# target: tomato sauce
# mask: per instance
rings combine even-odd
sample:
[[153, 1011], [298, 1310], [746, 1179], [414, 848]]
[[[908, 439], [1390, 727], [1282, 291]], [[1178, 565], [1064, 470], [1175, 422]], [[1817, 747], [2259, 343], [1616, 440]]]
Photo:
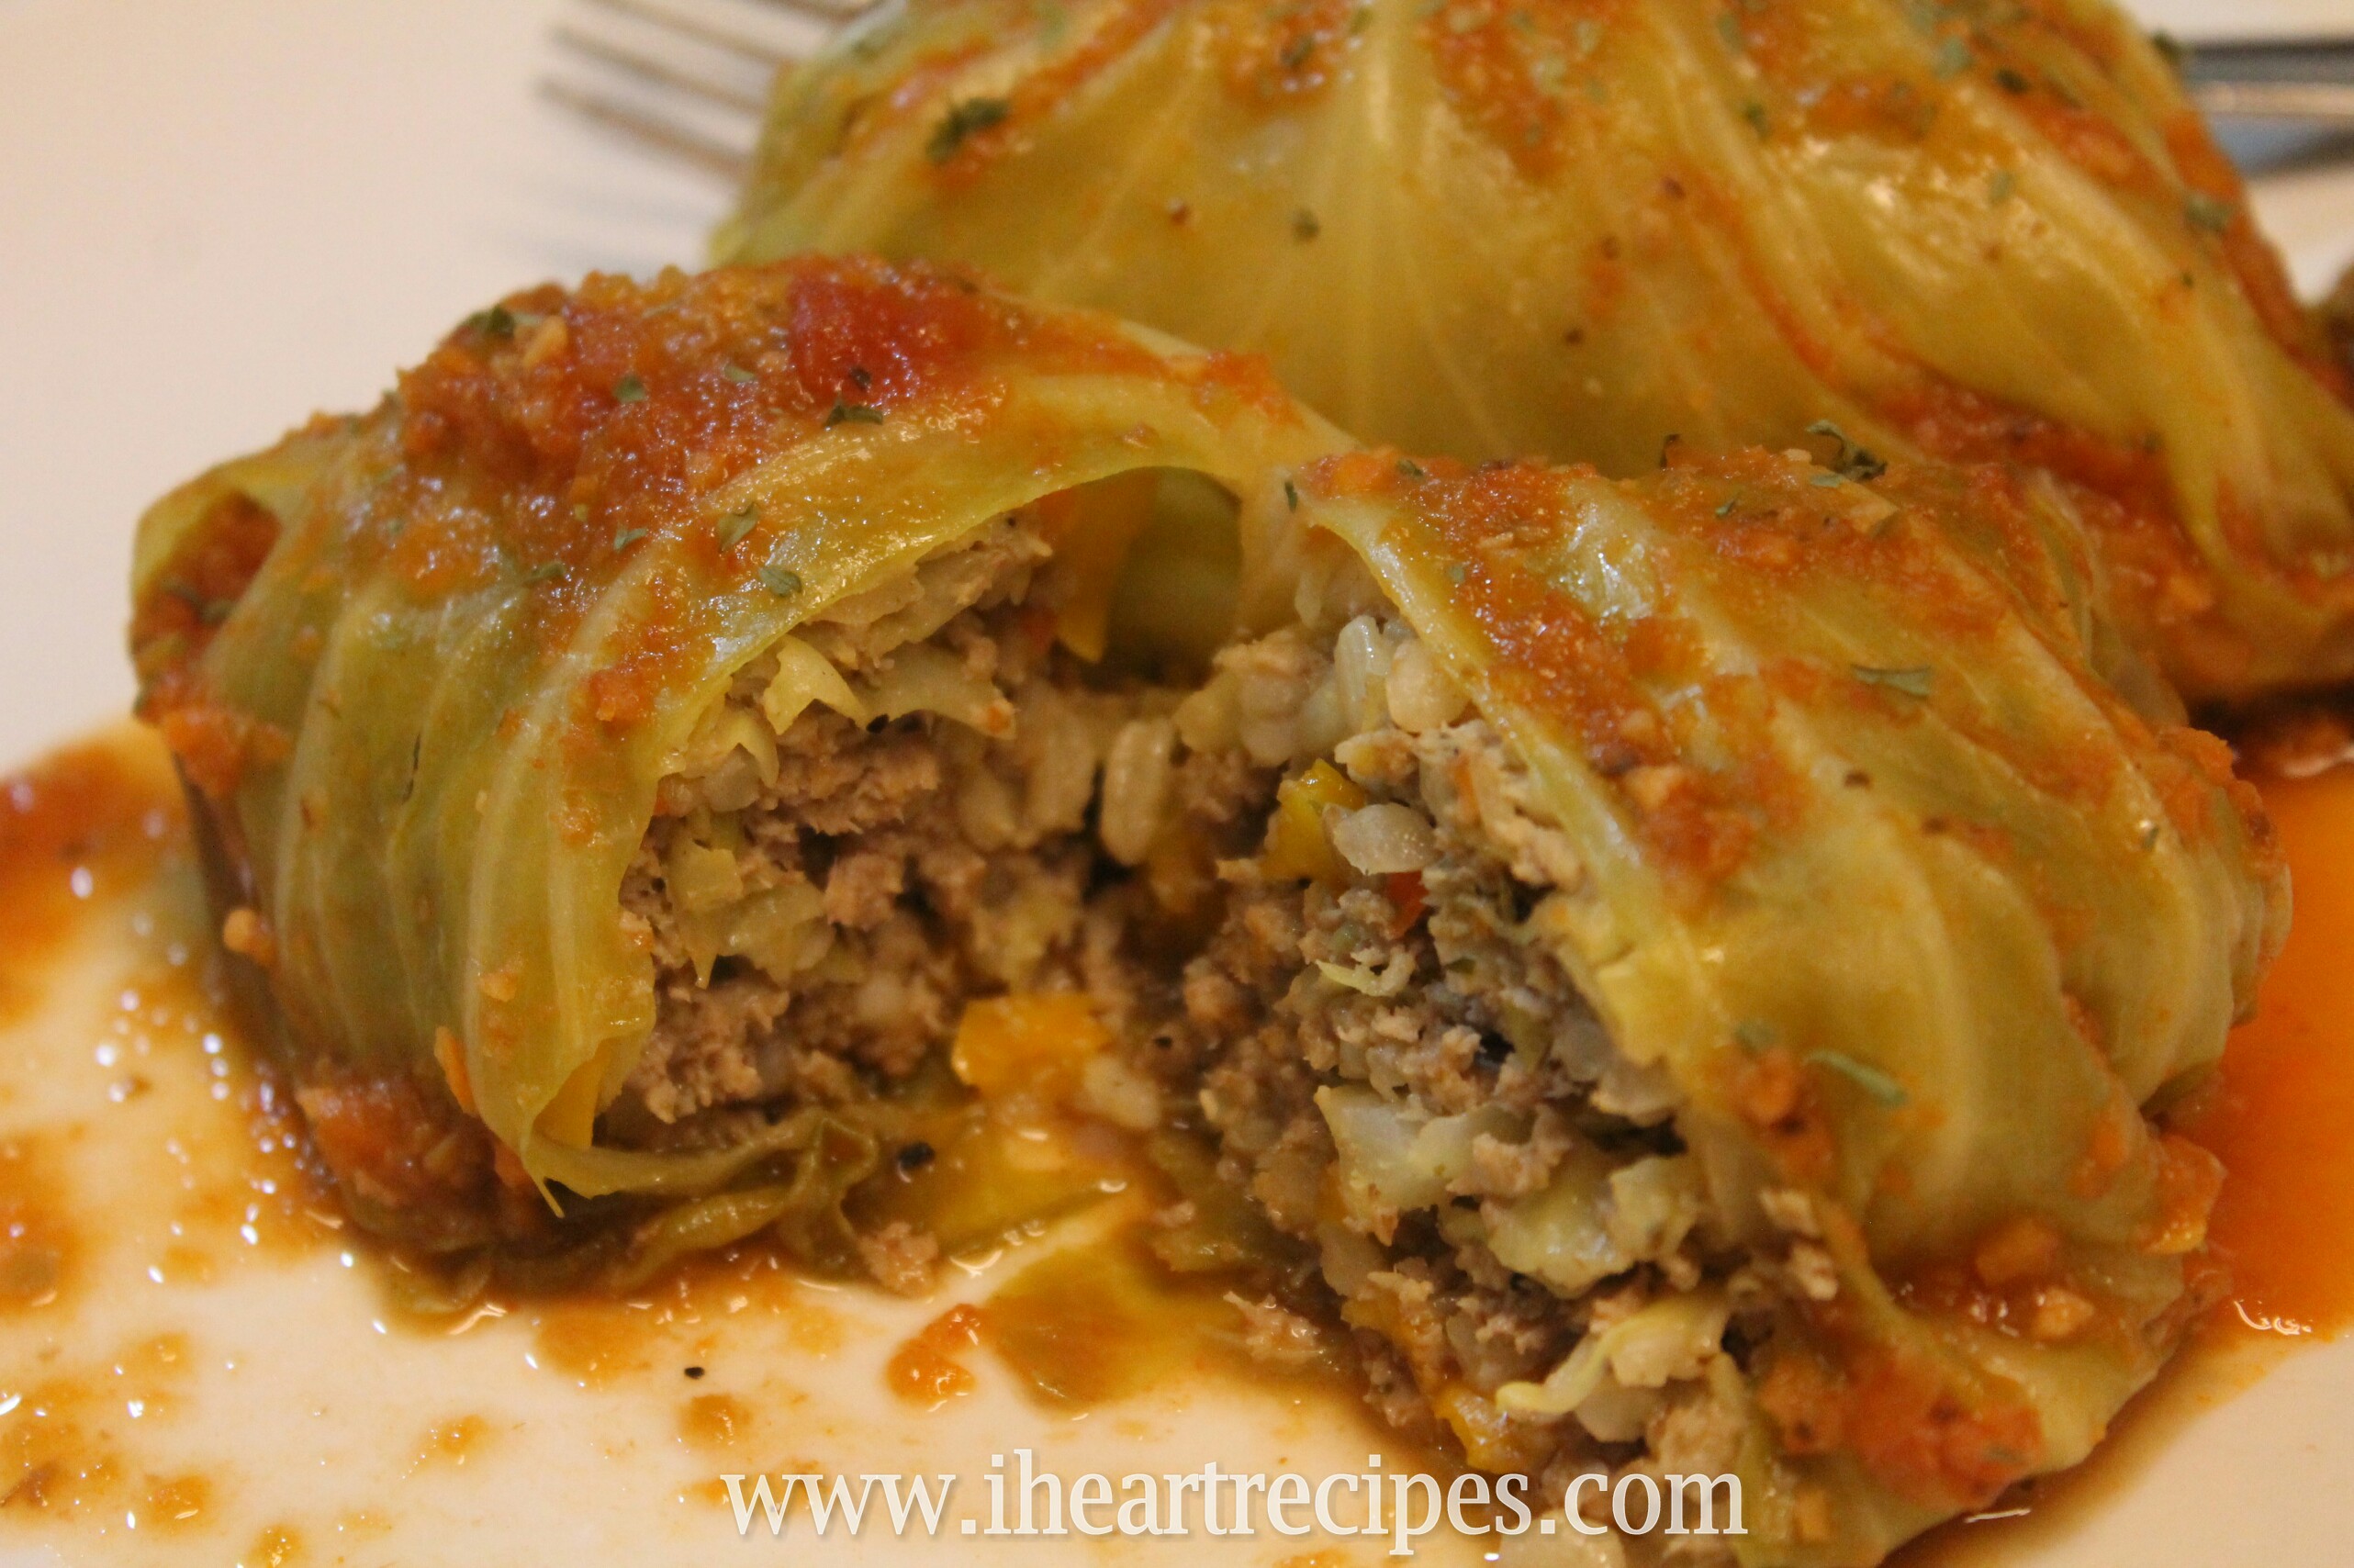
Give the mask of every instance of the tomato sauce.
[[2230, 1292], [2210, 1327], [2210, 1334], [2331, 1335], [2354, 1321], [2354, 1014], [2345, 956], [2354, 945], [2354, 769], [2338, 769], [2311, 778], [2268, 780], [2261, 789], [2291, 867], [2295, 912], [2287, 945], [2264, 984], [2256, 1016], [2233, 1034], [2219, 1082], [2184, 1128], [2223, 1160], [2228, 1175], [2210, 1225], [2214, 1248], [2229, 1271]]
[[2354, 1012], [2342, 956], [2354, 939], [2354, 768], [2342, 767], [2309, 778], [2261, 778], [2259, 784], [2292, 871], [2295, 909], [2290, 938], [2260, 990], [2257, 1014], [2231, 1036], [2219, 1080], [2182, 1116], [2181, 1130], [2221, 1158], [2228, 1172], [2209, 1225], [2213, 1257], [2225, 1282], [2219, 1300], [2159, 1379], [2124, 1409], [2085, 1465], [2018, 1486], [1988, 1509], [1939, 1529], [1897, 1555], [1903, 1568], [1969, 1568], [2017, 1562], [2061, 1540], [2124, 1487], [2192, 1419], [2250, 1385], [2295, 1347], [2335, 1336], [2354, 1321]]
[[[1906, 1564], [1949, 1563], [1982, 1544], [2012, 1557], [2031, 1534], [2055, 1535], [2110, 1495], [2186, 1420], [2292, 1350], [2354, 1323], [2354, 1020], [2337, 956], [2354, 940], [2354, 767], [2312, 778], [2259, 782], [2295, 879], [2296, 924], [2251, 1020], [2234, 1035], [2218, 1081], [2182, 1118], [2182, 1130], [2222, 1158], [2230, 1171], [2211, 1230], [2229, 1285], [2183, 1357], [2122, 1416], [2092, 1463], [2008, 1496], [1974, 1523], [1956, 1523], [1900, 1555]], [[185, 927], [158, 928], [156, 969], [126, 991], [99, 1047], [129, 1104], [174, 1054], [204, 1063], [219, 1114], [182, 1127], [185, 1171], [166, 1195], [174, 1249], [156, 1254], [160, 1272], [203, 1278], [241, 1258], [344, 1241], [268, 1075], [241, 1057]], [[1215, 1289], [1163, 1280], [1137, 1255], [1132, 1229], [1115, 1226], [1093, 1257], [1046, 1256], [1013, 1271], [981, 1305], [951, 1309], [891, 1364], [892, 1392], [917, 1407], [951, 1404], [984, 1352], [1047, 1406], [1089, 1406], [1171, 1380], [1197, 1381], [1234, 1351]], [[116, 736], [72, 749], [0, 787], [0, 995], [29, 1004], [84, 919], [191, 874], [175, 788], [152, 743]], [[740, 1248], [697, 1261], [627, 1300], [579, 1297], [497, 1303], [532, 1319], [535, 1364], [588, 1387], [644, 1372], [680, 1378], [679, 1436], [692, 1447], [726, 1443], [754, 1417], [739, 1398], [701, 1382], [725, 1317], [783, 1318], [802, 1353], [833, 1354], [846, 1336], [840, 1314], [771, 1252]], [[213, 1480], [199, 1473], [151, 1473], [100, 1432], [98, 1417], [130, 1397], [158, 1408], [183, 1395], [186, 1352], [170, 1335], [43, 1373], [0, 1429], [0, 1465], [18, 1503], [62, 1518], [127, 1509], [163, 1529], [200, 1527], [219, 1506]], [[69, 1150], [48, 1133], [17, 1132], [0, 1146], [0, 1312], [70, 1311], [88, 1231], [62, 1167]], [[429, 1432], [418, 1465], [460, 1465], [492, 1435], [471, 1416]], [[287, 1562], [298, 1540], [291, 1526], [264, 1532], [250, 1560]], [[1325, 1376], [1304, 1372], [1301, 1398], [1329, 1398]]]

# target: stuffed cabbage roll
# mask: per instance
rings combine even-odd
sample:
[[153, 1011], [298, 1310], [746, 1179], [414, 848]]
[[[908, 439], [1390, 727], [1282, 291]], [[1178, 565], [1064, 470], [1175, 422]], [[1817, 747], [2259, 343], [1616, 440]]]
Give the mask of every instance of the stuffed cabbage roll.
[[1452, 1434], [1476, 1467], [1536, 1474], [1550, 1499], [1590, 1472], [1744, 1478], [1743, 1563], [1859, 1564], [2022, 1477], [2079, 1462], [2212, 1298], [2196, 1282], [2215, 1161], [2149, 1118], [2211, 1068], [2285, 930], [2287, 889], [2265, 823], [2221, 742], [2117, 694], [2115, 642], [2085, 616], [2077, 532], [2051, 491], [1999, 471], [1903, 470], [1858, 485], [1789, 454], [1754, 452], [1624, 484], [1534, 463], [1478, 468], [1361, 453], [1321, 460], [1298, 476], [1297, 618], [1229, 649], [1174, 719], [1183, 744], [1283, 772], [1261, 852], [1229, 867], [1227, 916], [1187, 975], [1172, 1036], [1228, 1177], [1275, 1227], [1308, 1245], [1367, 1357], [1374, 1401], [1398, 1423]]
[[723, 261], [831, 248], [964, 260], [1037, 297], [1103, 307], [1210, 345], [1266, 351], [1293, 391], [1362, 438], [1473, 459], [1541, 454], [1630, 476], [1655, 465], [1664, 443], [1833, 447], [1808, 427], [1830, 420], [1878, 455], [2023, 462], [2071, 487], [2131, 632], [2194, 700], [2345, 679], [2354, 666], [2354, 418], [2346, 357], [2293, 295], [2235, 175], [2157, 49], [2102, 0], [1988, 5], [1885, 0], [1325, 0], [1272, 8], [1250, 0], [912, 0], [859, 27], [779, 87], [750, 188], [716, 246]]
[[[1138, 1135], [1169, 1187], [1150, 1249], [1173, 1270], [1220, 1273], [1277, 1354], [1350, 1327], [1381, 1410], [1559, 1495], [1580, 1474], [1629, 1465], [1745, 1477], [1751, 1562], [1857, 1563], [2020, 1476], [2075, 1462], [2190, 1321], [2214, 1162], [2149, 1119], [2211, 1065], [2282, 931], [2287, 893], [2253, 798], [2101, 610], [2097, 566], [2064, 488], [2013, 469], [1900, 465], [1868, 480], [1760, 450], [1613, 483], [1585, 470], [1360, 452], [1242, 361], [1079, 312], [1025, 305], [929, 266], [813, 260], [518, 295], [463, 324], [370, 415], [314, 424], [166, 498], [142, 524], [133, 571], [141, 700], [189, 781], [230, 948], [285, 1055], [316, 1147], [367, 1226], [448, 1251], [546, 1242], [549, 1204], [620, 1215], [632, 1280], [679, 1251], [772, 1230], [797, 1254], [919, 1290], [953, 1211], [976, 1243], [1041, 1179], [1032, 1153], [957, 1163], [916, 1128], [960, 1092]], [[939, 1163], [927, 1231], [864, 1195]]]
[[[269, 452], [215, 469], [155, 506], [138, 538], [134, 639], [145, 711], [171, 745], [205, 819], [231, 948], [254, 964], [319, 1149], [369, 1224], [453, 1248], [559, 1199], [760, 1188], [712, 1223], [748, 1230], [841, 1189], [822, 1172], [872, 1165], [853, 1111], [932, 1061], [973, 993], [1082, 991], [1117, 1018], [1117, 933], [1086, 845], [1102, 771], [1166, 753], [1174, 673], [1199, 668], [1234, 616], [1233, 510], [1276, 469], [1338, 444], [1248, 360], [1194, 353], [1100, 317], [1014, 305], [956, 274], [846, 260], [529, 291], [466, 321], [366, 417], [319, 420]], [[1115, 848], [1138, 860], [1149, 846], [1122, 826]]]

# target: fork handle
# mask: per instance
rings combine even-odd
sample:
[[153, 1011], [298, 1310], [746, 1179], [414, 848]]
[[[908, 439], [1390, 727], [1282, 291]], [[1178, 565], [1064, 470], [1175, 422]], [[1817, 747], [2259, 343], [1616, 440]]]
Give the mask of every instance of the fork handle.
[[2202, 108], [2212, 115], [2304, 121], [2310, 124], [2354, 129], [2354, 38], [2332, 37], [2275, 39], [2224, 40], [2175, 46], [2183, 81]]

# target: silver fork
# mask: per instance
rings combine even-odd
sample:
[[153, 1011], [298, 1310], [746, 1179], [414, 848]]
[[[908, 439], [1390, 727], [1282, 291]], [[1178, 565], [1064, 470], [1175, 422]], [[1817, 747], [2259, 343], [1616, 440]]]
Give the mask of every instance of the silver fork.
[[873, 8], [881, 0], [569, 0], [551, 32], [555, 53], [538, 86], [549, 100], [656, 153], [705, 169], [733, 183], [746, 175], [769, 90], [779, 71], [813, 51], [839, 26]]
[[[549, 98], [642, 146], [738, 182], [747, 174], [768, 89], [779, 71], [819, 46], [834, 28], [876, 7], [882, 0], [571, 0], [553, 30], [555, 57], [540, 87]], [[2184, 45], [2159, 35], [2199, 106], [2217, 118], [2270, 122], [2335, 139], [2354, 135], [2354, 35], [2283, 39], [2214, 40]]]

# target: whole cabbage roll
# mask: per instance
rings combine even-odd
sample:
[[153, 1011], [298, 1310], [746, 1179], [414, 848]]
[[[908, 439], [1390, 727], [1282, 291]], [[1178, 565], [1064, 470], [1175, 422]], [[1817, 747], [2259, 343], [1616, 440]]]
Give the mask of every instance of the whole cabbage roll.
[[1220, 654], [1213, 678], [1174, 715], [1183, 743], [1283, 770], [1260, 855], [1232, 868], [1226, 919], [1187, 973], [1175, 1038], [1230, 1179], [1276, 1228], [1316, 1247], [1322, 1276], [1371, 1355], [1373, 1398], [1394, 1420], [1451, 1433], [1479, 1468], [1532, 1473], [1555, 1499], [1582, 1474], [1741, 1475], [1748, 1537], [1724, 1542], [1744, 1563], [1859, 1564], [2022, 1477], [2077, 1462], [2213, 1297], [2199, 1268], [2215, 1161], [2150, 1118], [2211, 1068], [2285, 930], [2287, 886], [2265, 822], [2221, 742], [2117, 695], [2115, 640], [2085, 616], [2077, 530], [2052, 491], [1998, 470], [1903, 469], [1855, 484], [1792, 454], [1753, 452], [1620, 483], [1580, 470], [1340, 454], [1297, 476], [1296, 617]]
[[1827, 420], [1873, 454], [2036, 465], [2076, 490], [2129, 631], [2194, 700], [2345, 679], [2354, 665], [2354, 420], [2345, 354], [2294, 297], [2236, 177], [2158, 50], [2102, 0], [1991, 5], [1892, 0], [1320, 0], [1271, 8], [1253, 0], [914, 0], [859, 27], [780, 85], [749, 189], [716, 244], [723, 261], [834, 248], [963, 260], [1038, 297], [1100, 306], [1207, 344], [1269, 353], [1287, 386], [1361, 438], [1475, 460], [1537, 453], [1630, 476], [1655, 465], [1664, 443], [1790, 446]]
[[[467, 320], [364, 418], [321, 418], [268, 452], [214, 469], [156, 505], [137, 540], [133, 640], [146, 712], [174, 748], [208, 832], [229, 946], [257, 967], [319, 1147], [365, 1221], [446, 1247], [481, 1240], [485, 1215], [539, 1212], [530, 1186], [577, 1195], [710, 1193], [761, 1160], [826, 1163], [827, 1114], [915, 1076], [972, 992], [1077, 987], [1102, 953], [1082, 830], [1106, 756], [1168, 730], [1167, 672], [1198, 667], [1234, 616], [1233, 508], [1286, 465], [1340, 444], [1248, 360], [1197, 353], [1102, 317], [1013, 304], [954, 273], [844, 260], [527, 291]], [[775, 1199], [712, 1223], [754, 1226], [788, 1201]]]

